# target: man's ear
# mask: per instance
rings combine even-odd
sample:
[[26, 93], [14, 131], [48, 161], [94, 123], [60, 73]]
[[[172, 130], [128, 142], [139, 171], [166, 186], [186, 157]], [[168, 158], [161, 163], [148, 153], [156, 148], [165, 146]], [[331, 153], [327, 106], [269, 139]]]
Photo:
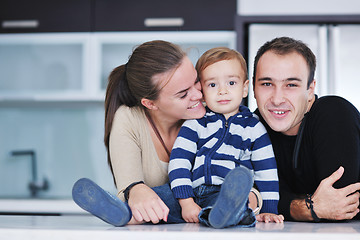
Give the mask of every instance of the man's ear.
[[253, 76], [252, 81], [253, 79], [252, 84], [253, 82], [252, 88], [254, 97], [256, 100], [255, 86], [255, 82], [256, 84], [255, 79]]
[[141, 100], [141, 104], [148, 109], [153, 110], [157, 110], [158, 108], [155, 104], [153, 100], [145, 99], [147, 98], [142, 98]]
[[313, 96], [315, 93], [316, 80], [314, 79], [311, 84], [310, 83], [308, 90], [309, 92], [308, 97], [309, 95], [309, 100], [310, 102], [313, 98]]

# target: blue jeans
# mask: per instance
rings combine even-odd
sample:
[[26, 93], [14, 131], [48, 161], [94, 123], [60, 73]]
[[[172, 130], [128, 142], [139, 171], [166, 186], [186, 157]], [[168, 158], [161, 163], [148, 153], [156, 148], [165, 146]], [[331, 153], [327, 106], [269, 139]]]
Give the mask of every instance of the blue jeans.
[[[215, 185], [200, 185], [194, 189], [195, 201], [202, 209], [199, 214], [199, 222], [207, 226], [211, 226], [208, 220], [208, 217], [213, 205], [214, 205], [218, 198], [220, 192], [221, 186]], [[255, 226], [256, 222], [256, 218], [254, 213], [248, 206], [248, 204], [244, 204], [246, 205], [236, 214], [239, 216], [236, 216], [234, 222], [228, 223], [228, 226], [251, 227]], [[234, 213], [236, 210], [234, 208]]]
[[[210, 211], [212, 207], [215, 203], [218, 197], [221, 187], [221, 186], [210, 185], [210, 186], [202, 185], [194, 189], [195, 198], [194, 199], [195, 201], [202, 209], [199, 214], [199, 221], [206, 226], [210, 226], [207, 218]], [[166, 184], [152, 188], [162, 200], [168, 207], [170, 211], [168, 217], [167, 223], [185, 223], [182, 217], [181, 211], [181, 207], [178, 201], [174, 196], [171, 190], [169, 182]], [[255, 225], [256, 221], [255, 215], [251, 209], [246, 204], [239, 214], [238, 221], [231, 223], [231, 226], [238, 225], [244, 227], [251, 227]]]
[[170, 185], [169, 183], [163, 185], [151, 188], [160, 197], [165, 204], [166, 204], [170, 211], [168, 215], [167, 223], [185, 223], [184, 219], [182, 217], [181, 211], [181, 207], [178, 201], [174, 196], [171, 190]]

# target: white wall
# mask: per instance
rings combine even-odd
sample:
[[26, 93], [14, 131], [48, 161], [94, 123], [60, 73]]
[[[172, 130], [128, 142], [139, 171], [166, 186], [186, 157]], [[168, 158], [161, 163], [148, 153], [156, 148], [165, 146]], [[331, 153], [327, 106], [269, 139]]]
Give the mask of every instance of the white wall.
[[358, 0], [292, 0], [238, 0], [237, 9], [238, 15], [301, 15], [339, 15], [356, 14], [360, 14], [360, 1]]

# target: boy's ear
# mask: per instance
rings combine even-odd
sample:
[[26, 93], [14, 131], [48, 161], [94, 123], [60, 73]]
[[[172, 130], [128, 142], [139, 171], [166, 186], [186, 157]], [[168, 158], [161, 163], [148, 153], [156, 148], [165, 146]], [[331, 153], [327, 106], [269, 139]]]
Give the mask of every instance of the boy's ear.
[[141, 104], [148, 109], [153, 110], [157, 110], [158, 108], [155, 104], [153, 100], [145, 99], [147, 98], [142, 98], [141, 100]]
[[249, 86], [249, 80], [248, 79], [244, 82], [243, 87], [243, 98], [246, 98], [248, 96]]

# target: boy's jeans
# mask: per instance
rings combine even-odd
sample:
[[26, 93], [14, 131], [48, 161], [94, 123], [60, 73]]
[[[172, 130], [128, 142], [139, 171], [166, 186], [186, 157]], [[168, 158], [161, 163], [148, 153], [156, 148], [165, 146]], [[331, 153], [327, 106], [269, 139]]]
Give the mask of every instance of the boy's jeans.
[[[203, 224], [207, 226], [212, 226], [209, 224], [208, 217], [210, 212], [217, 199], [220, 192], [221, 186], [209, 185], [201, 185], [194, 189], [195, 201], [202, 209], [199, 214], [199, 221]], [[247, 227], [251, 227], [255, 226], [256, 222], [256, 218], [254, 213], [248, 206], [248, 204], [244, 204], [246, 205], [238, 212], [238, 216], [234, 218], [234, 222], [229, 222], [228, 227], [232, 226]]]
[[[203, 208], [200, 212], [199, 217], [200, 222], [210, 227], [207, 217], [212, 207], [215, 203], [219, 194], [221, 186], [216, 186], [212, 185], [208, 186], [202, 185], [194, 189], [195, 201], [199, 206]], [[170, 210], [167, 223], [185, 223], [182, 217], [181, 213], [181, 209], [180, 205], [178, 201], [174, 196], [172, 192], [169, 184], [165, 184], [160, 186], [152, 188], [158, 195], [168, 207]], [[240, 213], [237, 221], [228, 226], [238, 225], [244, 227], [251, 227], [255, 225], [256, 219], [254, 214], [252, 210], [248, 208], [248, 205], [246, 204]]]

